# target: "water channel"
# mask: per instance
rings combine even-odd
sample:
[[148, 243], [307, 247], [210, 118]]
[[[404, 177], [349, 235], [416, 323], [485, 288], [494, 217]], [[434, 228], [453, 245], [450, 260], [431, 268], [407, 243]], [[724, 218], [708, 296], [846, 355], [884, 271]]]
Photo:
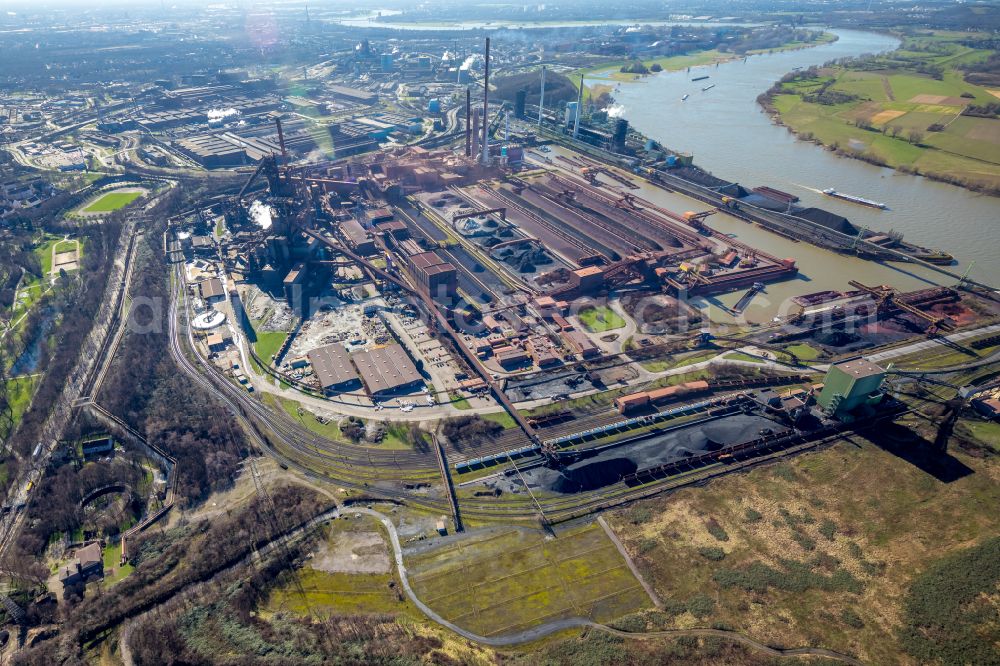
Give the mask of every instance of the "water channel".
[[[758, 56], [684, 71], [666, 72], [619, 86], [614, 95], [625, 117], [638, 130], [673, 150], [692, 152], [698, 165], [718, 176], [751, 187], [767, 185], [801, 196], [803, 205], [814, 205], [841, 214], [856, 224], [880, 231], [897, 230], [910, 242], [951, 252], [961, 263], [951, 269], [961, 274], [972, 260], [976, 262], [971, 277], [995, 286], [1000, 284], [1000, 198], [979, 195], [957, 187], [839, 157], [811, 143], [799, 141], [784, 128], [774, 124], [758, 105], [755, 98], [783, 75], [797, 68], [821, 64], [833, 59], [892, 50], [899, 44], [895, 38], [868, 32], [837, 29], [838, 41], [812, 48]], [[907, 288], [915, 288], [924, 277], [947, 284], [948, 278], [903, 265], [901, 272], [809, 248], [803, 243], [776, 242], [775, 236], [727, 217], [710, 217], [710, 225], [781, 255], [785, 249], [798, 261], [806, 279], [825, 284], [828, 272], [851, 277]], [[885, 202], [890, 210], [873, 209], [825, 197], [819, 190], [827, 187]], [[691, 78], [708, 75], [708, 79], [692, 83]]]

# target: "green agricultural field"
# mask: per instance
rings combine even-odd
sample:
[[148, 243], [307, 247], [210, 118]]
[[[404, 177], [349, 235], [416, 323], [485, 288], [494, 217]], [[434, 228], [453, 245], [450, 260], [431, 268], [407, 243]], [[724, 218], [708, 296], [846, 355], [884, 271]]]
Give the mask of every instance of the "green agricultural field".
[[625, 327], [626, 323], [624, 319], [608, 306], [593, 306], [582, 309], [578, 315], [581, 321], [590, 332], [597, 333], [601, 333]]
[[125, 207], [141, 196], [143, 192], [111, 192], [104, 195], [95, 201], [89, 206], [82, 211], [86, 213], [112, 212]]
[[985, 106], [999, 101], [988, 89], [966, 82], [960, 65], [987, 58], [989, 51], [961, 44], [970, 34], [925, 35], [908, 38], [900, 51], [847, 65], [798, 74], [800, 78], [778, 85], [770, 103], [783, 122], [804, 138], [820, 142], [847, 155], [990, 192], [1000, 192], [1000, 119], [961, 115], [969, 105]]
[[540, 532], [518, 529], [507, 529], [433, 550], [407, 559], [410, 580], [417, 595], [434, 610], [463, 628], [485, 635], [507, 634], [563, 617], [581, 616], [604, 622], [652, 606], [649, 598], [601, 527], [593, 524], [563, 531], [553, 540], [545, 538]]
[[[656, 63], [665, 71], [675, 71], [689, 67], [695, 67], [733, 59], [736, 56], [713, 49], [693, 53], [641, 61], [648, 69]], [[597, 78], [606, 79], [610, 82], [633, 81], [644, 75], [627, 73], [620, 72], [621, 67], [632, 61], [616, 60], [585, 69], [576, 70], [566, 75], [577, 85], [581, 75], [589, 79]]]

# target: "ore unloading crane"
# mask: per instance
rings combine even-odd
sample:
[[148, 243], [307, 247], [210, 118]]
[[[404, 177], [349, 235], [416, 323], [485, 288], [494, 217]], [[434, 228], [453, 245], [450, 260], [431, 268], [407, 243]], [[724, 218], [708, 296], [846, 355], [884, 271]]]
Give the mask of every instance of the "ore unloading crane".
[[630, 210], [637, 211], [642, 209], [636, 202], [635, 196], [632, 193], [625, 192], [618, 200], [615, 204], [616, 207], [625, 210]]
[[701, 212], [686, 211], [683, 215], [684, 220], [691, 226], [697, 229], [703, 228], [703, 221], [710, 216], [718, 212], [719, 208], [716, 208]]
[[953, 326], [947, 317], [935, 315], [924, 311], [900, 299], [898, 290], [883, 285], [873, 287], [865, 285], [855, 280], [850, 280], [849, 285], [870, 295], [877, 302], [877, 310], [879, 317], [884, 316], [898, 310], [911, 314], [929, 323], [927, 335], [934, 335], [939, 330], [951, 330]]

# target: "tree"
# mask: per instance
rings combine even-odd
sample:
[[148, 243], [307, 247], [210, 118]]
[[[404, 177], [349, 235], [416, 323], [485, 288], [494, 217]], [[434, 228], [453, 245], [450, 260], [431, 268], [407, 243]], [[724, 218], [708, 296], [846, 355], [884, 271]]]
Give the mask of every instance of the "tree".
[[909, 142], [916, 145], [920, 145], [924, 137], [923, 133], [917, 130], [911, 130], [908, 135]]
[[9, 379], [7, 370], [9, 362], [6, 356], [6, 348], [0, 345], [0, 450], [4, 450], [8, 438], [14, 427], [14, 423], [13, 406], [9, 394]]
[[649, 69], [640, 61], [637, 60], [627, 65], [623, 65], [620, 69], [621, 73], [639, 74], [640, 75], [649, 73]]
[[649, 68], [651, 72], [661, 72], [663, 69], [662, 65], [658, 63], [653, 63]]

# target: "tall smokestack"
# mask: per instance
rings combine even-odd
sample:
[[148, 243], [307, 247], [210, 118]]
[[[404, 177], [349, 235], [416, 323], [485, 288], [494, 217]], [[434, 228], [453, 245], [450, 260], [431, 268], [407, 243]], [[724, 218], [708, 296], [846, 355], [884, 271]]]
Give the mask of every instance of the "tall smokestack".
[[584, 83], [584, 78], [581, 74], [581, 79], [580, 86], [575, 114], [575, 120], [573, 134], [573, 139], [576, 140], [578, 136], [581, 114]]
[[485, 47], [485, 64], [484, 87], [484, 94], [482, 126], [482, 150], [481, 163], [485, 166], [489, 166], [489, 155], [488, 132], [489, 128], [488, 103], [490, 60], [490, 38], [487, 37]]
[[472, 122], [471, 103], [471, 89], [467, 86], [466, 93], [465, 130], [465, 153], [466, 157], [470, 157], [471, 155]]
[[544, 110], [545, 80], [546, 68], [543, 64], [541, 71], [541, 84], [539, 106], [538, 125], [541, 126], [542, 124]]
[[480, 136], [480, 126], [481, 110], [477, 109], [473, 115], [472, 134], [472, 154], [478, 155], [479, 151]]

